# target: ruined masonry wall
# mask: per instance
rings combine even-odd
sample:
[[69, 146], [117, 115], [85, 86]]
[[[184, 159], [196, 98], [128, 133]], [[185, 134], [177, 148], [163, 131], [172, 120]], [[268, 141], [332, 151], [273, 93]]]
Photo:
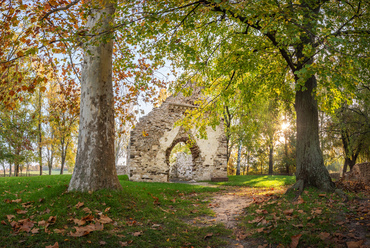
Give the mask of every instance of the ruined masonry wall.
[[192, 180], [193, 176], [193, 168], [192, 155], [184, 153], [185, 152], [181, 152], [176, 154], [176, 161], [171, 165], [169, 174], [171, 179], [180, 180], [184, 180], [184, 181], [188, 180]]
[[137, 181], [168, 182], [169, 178], [170, 168], [168, 159], [172, 149], [177, 143], [188, 141], [189, 134], [195, 142], [194, 146], [190, 149], [192, 153], [193, 163], [193, 171], [192, 175], [194, 180], [211, 180], [211, 178], [227, 178], [226, 139], [222, 123], [214, 130], [210, 127], [207, 128], [208, 140], [197, 139], [194, 131], [186, 132], [180, 127], [173, 127], [175, 122], [183, 117], [183, 113], [189, 108], [192, 108], [197, 96], [187, 97], [180, 95], [175, 97], [171, 96], [158, 108], [156, 108], [146, 116], [140, 118], [139, 122], [131, 132], [128, 155], [128, 165], [130, 172], [130, 180]]

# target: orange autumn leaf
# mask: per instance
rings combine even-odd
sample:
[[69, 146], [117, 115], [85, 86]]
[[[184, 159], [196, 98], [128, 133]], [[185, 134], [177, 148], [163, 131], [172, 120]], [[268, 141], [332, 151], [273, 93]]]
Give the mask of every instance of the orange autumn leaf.
[[300, 237], [303, 235], [301, 234], [297, 234], [299, 235], [295, 235], [291, 237], [292, 241], [291, 240], [290, 248], [296, 248], [298, 246]]
[[59, 245], [57, 241], [55, 244], [54, 242], [54, 245], [47, 246], [44, 248], [59, 248]]

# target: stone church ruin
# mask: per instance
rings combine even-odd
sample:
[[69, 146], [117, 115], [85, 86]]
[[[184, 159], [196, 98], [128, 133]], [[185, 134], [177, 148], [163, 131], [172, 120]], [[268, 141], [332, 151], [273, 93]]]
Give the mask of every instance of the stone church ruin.
[[[127, 165], [130, 172], [129, 176], [131, 181], [168, 182], [171, 175], [178, 175], [180, 171], [184, 175], [182, 180], [197, 180], [195, 181], [209, 180], [220, 181], [227, 180], [227, 169], [226, 140], [222, 122], [214, 131], [211, 127], [207, 127], [207, 133], [208, 139], [200, 139], [196, 138], [195, 131], [186, 131], [181, 126], [174, 127], [175, 122], [182, 118], [187, 109], [197, 108], [194, 103], [199, 95], [195, 94], [189, 97], [185, 97], [181, 94], [175, 96], [170, 96], [164, 101], [160, 107], [154, 109], [147, 115], [141, 118], [136, 126], [131, 132], [129, 145], [127, 155]], [[184, 168], [176, 167], [177, 171], [176, 173], [171, 169], [169, 159], [172, 150], [179, 142], [188, 143], [192, 141], [190, 149], [191, 153], [191, 162], [187, 161]]]

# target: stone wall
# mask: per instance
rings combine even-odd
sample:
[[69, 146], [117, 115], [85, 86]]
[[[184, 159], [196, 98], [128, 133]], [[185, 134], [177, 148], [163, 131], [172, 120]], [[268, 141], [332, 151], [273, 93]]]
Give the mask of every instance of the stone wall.
[[210, 127], [207, 128], [207, 133], [208, 139], [206, 140], [196, 138], [195, 131], [186, 132], [182, 127], [174, 127], [174, 123], [181, 118], [187, 109], [196, 107], [193, 102], [198, 99], [198, 95], [194, 94], [190, 97], [185, 97], [180, 94], [177, 97], [171, 96], [158, 108], [153, 109], [149, 114], [141, 118], [135, 128], [131, 131], [128, 156], [128, 165], [130, 169], [130, 180], [139, 181], [169, 182], [169, 157], [173, 148], [177, 143], [182, 142], [187, 143], [191, 139], [194, 143], [190, 149], [192, 154], [193, 170], [193, 180], [211, 180], [211, 178], [227, 178], [226, 139], [222, 123], [214, 130]]
[[176, 161], [170, 166], [170, 170], [169, 174], [170, 180], [188, 181], [193, 179], [193, 167], [194, 167], [191, 154], [187, 154], [183, 152], [180, 152], [176, 154]]
[[370, 184], [370, 162], [364, 162], [366, 163], [355, 164], [351, 171], [344, 174], [344, 179], [346, 180], [350, 180], [361, 181], [367, 184]]

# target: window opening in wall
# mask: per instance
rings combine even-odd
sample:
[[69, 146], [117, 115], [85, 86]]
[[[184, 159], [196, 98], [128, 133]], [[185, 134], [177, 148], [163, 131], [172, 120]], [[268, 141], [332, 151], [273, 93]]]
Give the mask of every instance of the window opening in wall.
[[188, 181], [193, 179], [193, 160], [191, 152], [188, 145], [187, 144], [183, 142], [178, 142], [173, 148], [170, 155], [169, 160], [170, 167], [169, 172], [169, 181], [173, 182], [184, 181]]

